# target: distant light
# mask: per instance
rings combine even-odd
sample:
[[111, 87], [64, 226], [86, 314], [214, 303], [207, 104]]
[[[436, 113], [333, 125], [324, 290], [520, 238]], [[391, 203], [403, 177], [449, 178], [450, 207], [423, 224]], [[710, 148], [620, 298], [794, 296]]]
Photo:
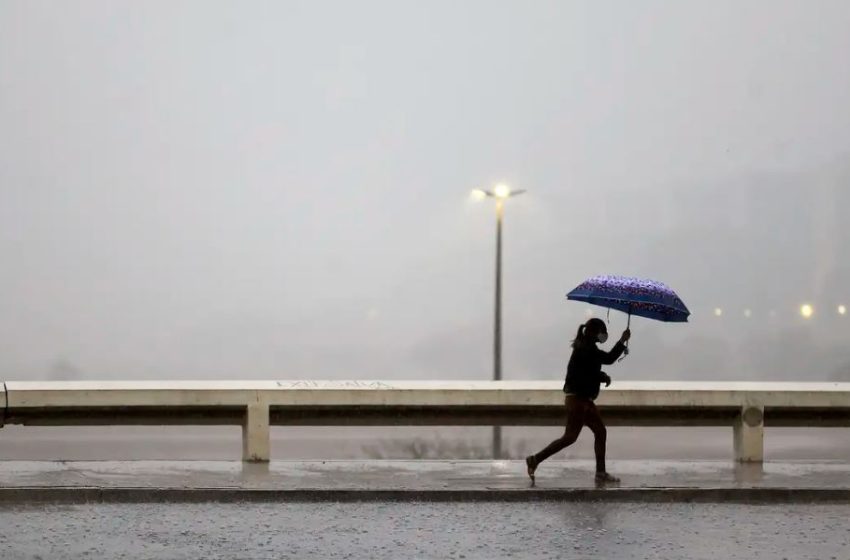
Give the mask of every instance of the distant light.
[[846, 306], [842, 304], [837, 307], [837, 310], [840, 315], [846, 315], [847, 311], [847, 310]]
[[511, 190], [509, 186], [503, 183], [499, 183], [501, 184], [496, 185], [493, 192], [497, 198], [503, 199], [509, 197], [511, 193]]
[[485, 191], [480, 189], [475, 189], [471, 191], [470, 196], [471, 199], [476, 201], [480, 201], [486, 198], [487, 195]]
[[718, 307], [714, 309], [714, 314], [717, 318], [718, 317], [722, 316], [723, 312], [724, 311], [720, 308]]
[[808, 319], [812, 317], [814, 313], [814, 309], [812, 305], [808, 304], [803, 304], [800, 308], [800, 313], [802, 317]]
[[749, 309], [745, 309], [744, 312], [744, 317], [746, 318], [750, 318], [752, 315], [752, 311]]
[[585, 311], [585, 315], [589, 317], [591, 317], [593, 315], [593, 311], [592, 309], [588, 309]]

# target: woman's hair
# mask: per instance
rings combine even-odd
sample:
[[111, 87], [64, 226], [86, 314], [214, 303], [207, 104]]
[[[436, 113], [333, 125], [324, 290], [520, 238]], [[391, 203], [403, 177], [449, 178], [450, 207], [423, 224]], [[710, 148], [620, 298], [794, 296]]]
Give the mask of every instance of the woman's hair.
[[598, 318], [591, 318], [586, 323], [579, 326], [576, 336], [573, 340], [571, 345], [573, 349], [585, 346], [586, 344], [595, 342], [595, 340], [589, 340], [587, 331], [590, 330], [596, 333], [603, 332], [607, 330], [604, 322]]

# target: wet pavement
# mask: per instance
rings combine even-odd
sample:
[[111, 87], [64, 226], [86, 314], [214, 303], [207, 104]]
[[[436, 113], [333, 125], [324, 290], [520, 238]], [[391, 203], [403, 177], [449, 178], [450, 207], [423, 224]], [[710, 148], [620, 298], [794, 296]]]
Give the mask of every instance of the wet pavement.
[[[222, 461], [140, 461], [46, 462], [0, 461], [0, 496], [18, 488], [18, 502], [28, 489], [129, 489], [159, 491], [171, 489], [187, 489], [217, 491], [311, 491], [316, 493], [398, 491], [414, 494], [434, 492], [478, 493], [485, 496], [514, 491], [577, 490], [594, 488], [592, 461], [549, 461], [538, 467], [536, 488], [530, 488], [523, 461], [410, 461], [381, 460], [377, 461], [277, 461], [265, 464], [250, 464]], [[731, 491], [750, 489], [780, 490], [803, 489], [843, 492], [850, 496], [850, 464], [842, 462], [790, 462], [739, 465], [731, 462], [616, 461], [609, 464], [609, 470], [622, 478], [617, 489], [723, 489]]]
[[102, 558], [121, 559], [352, 559], [445, 558], [473, 560], [570, 558], [581, 559], [790, 559], [847, 560], [850, 556], [850, 505], [787, 505], [538, 503], [411, 503], [185, 504], [91, 504], [67, 506], [0, 506], [0, 557], [7, 560]]
[[[261, 464], [216, 461], [40, 462], [0, 461], [0, 559], [11, 560], [98, 558], [204, 559], [357, 558], [446, 558], [482, 560], [497, 558], [738, 559], [807, 559], [850, 560], [850, 498], [828, 504], [820, 498], [837, 493], [850, 496], [850, 465], [838, 462], [774, 463], [741, 466], [728, 462], [615, 461], [609, 467], [623, 478], [619, 488], [595, 489], [591, 461], [550, 461], [539, 467], [537, 487], [531, 489], [521, 461], [284, 461]], [[789, 493], [781, 505], [751, 498], [751, 491], [790, 492], [802, 489], [818, 492], [816, 500]], [[638, 492], [617, 503], [606, 503], [606, 496], [625, 491]], [[694, 492], [719, 491], [704, 504]], [[670, 498], [644, 501], [646, 491]], [[291, 492], [306, 492], [301, 499], [291, 499]]]

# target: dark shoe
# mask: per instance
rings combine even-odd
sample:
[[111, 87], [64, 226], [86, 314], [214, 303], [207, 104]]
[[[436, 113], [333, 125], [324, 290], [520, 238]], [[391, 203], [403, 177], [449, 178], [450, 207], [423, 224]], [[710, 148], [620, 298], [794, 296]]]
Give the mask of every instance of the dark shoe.
[[537, 467], [536, 461], [533, 455], [532, 456], [528, 456], [525, 460], [527, 467], [527, 473], [530, 478], [533, 486], [535, 482], [535, 471]]
[[595, 482], [598, 484], [606, 484], [608, 483], [615, 484], [620, 482], [620, 479], [606, 472], [597, 472], [595, 476]]

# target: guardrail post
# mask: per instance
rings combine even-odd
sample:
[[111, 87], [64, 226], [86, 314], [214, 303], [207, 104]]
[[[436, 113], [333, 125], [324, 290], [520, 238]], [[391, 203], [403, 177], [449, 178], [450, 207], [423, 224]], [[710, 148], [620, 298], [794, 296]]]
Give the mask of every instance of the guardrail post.
[[243, 461], [250, 462], [268, 462], [270, 458], [270, 440], [269, 407], [266, 403], [252, 403], [247, 406], [242, 428]]
[[763, 462], [764, 454], [764, 407], [757, 405], [745, 405], [736, 419], [733, 426], [735, 461], [740, 462]]

